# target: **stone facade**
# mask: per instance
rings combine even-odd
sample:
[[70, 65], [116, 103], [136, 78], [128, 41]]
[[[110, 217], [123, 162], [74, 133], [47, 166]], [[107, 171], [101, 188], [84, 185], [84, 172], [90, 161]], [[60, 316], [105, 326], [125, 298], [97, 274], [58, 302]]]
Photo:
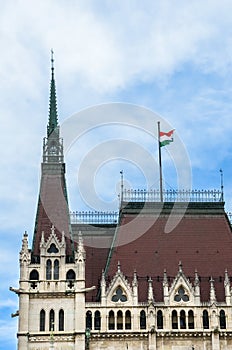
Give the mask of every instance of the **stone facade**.
[[[79, 235], [78, 245], [75, 254], [75, 261], [71, 263], [65, 263], [65, 244], [64, 235], [61, 243], [57, 238], [53, 226], [49, 239], [45, 242], [42, 234], [40, 262], [36, 264], [31, 262], [26, 233], [24, 237], [20, 256], [20, 282], [19, 289], [14, 290], [19, 296], [19, 319], [18, 350], [60, 349], [107, 349], [118, 350], [124, 349], [175, 350], [194, 349], [217, 350], [232, 349], [232, 323], [231, 290], [228, 275], [226, 270], [224, 279], [225, 301], [218, 304], [216, 296], [213, 279], [209, 280], [210, 288], [209, 302], [201, 302], [200, 282], [196, 271], [193, 284], [187, 279], [180, 263], [178, 272], [173, 282], [169, 284], [166, 272], [163, 277], [163, 302], [154, 301], [153, 287], [154, 283], [150, 278], [147, 282], [147, 302], [139, 302], [138, 297], [139, 286], [136, 271], [130, 284], [122, 272], [119, 262], [117, 271], [110, 283], [106, 283], [104, 272], [101, 279], [101, 293], [99, 302], [85, 302], [85, 293], [94, 288], [85, 288], [85, 251], [81, 235]], [[86, 336], [86, 328], [90, 333], [89, 339]]]

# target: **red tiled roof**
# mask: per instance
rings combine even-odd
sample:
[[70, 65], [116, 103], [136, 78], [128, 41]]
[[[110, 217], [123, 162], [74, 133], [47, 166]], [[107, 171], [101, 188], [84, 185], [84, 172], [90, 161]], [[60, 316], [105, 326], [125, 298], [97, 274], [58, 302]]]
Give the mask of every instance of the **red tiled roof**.
[[62, 232], [66, 233], [65, 234], [66, 246], [66, 255], [72, 255], [71, 239], [69, 225], [69, 214], [67, 201], [65, 195], [65, 186], [64, 177], [61, 173], [61, 175], [43, 175], [41, 180], [41, 184], [35, 229], [32, 252], [34, 256], [39, 255], [40, 251], [40, 243], [41, 239], [42, 231], [44, 232], [45, 242], [51, 234], [51, 226], [54, 225], [55, 227], [55, 233], [61, 242]]
[[86, 296], [86, 301], [94, 301], [97, 299], [100, 286], [100, 282], [102, 274], [102, 270], [104, 270], [106, 263], [109, 251], [107, 248], [97, 248], [85, 246], [86, 254], [86, 287], [96, 286], [96, 289], [92, 292], [87, 293]]
[[[173, 277], [177, 276], [179, 260], [183, 265], [183, 273], [193, 281], [196, 268], [201, 279], [201, 296], [202, 300], [209, 300], [209, 279], [212, 275], [215, 280], [216, 293], [218, 301], [224, 300], [224, 289], [223, 284], [225, 269], [227, 269], [229, 274], [232, 275], [232, 238], [231, 229], [225, 214], [220, 212], [219, 215], [211, 214], [209, 208], [194, 216], [194, 211], [190, 214], [187, 213], [176, 227], [169, 233], [165, 233], [165, 228], [169, 215], [162, 215], [155, 217], [151, 215], [145, 215], [134, 220], [136, 215], [123, 214], [120, 227], [108, 272], [109, 276], [113, 276], [117, 269], [117, 264], [120, 260], [122, 273], [131, 277], [135, 268], [139, 277], [144, 277], [149, 276], [153, 276], [154, 292], [157, 301], [162, 301], [162, 286], [161, 282], [157, 282], [157, 276], [163, 277], [164, 268], [167, 270], [167, 275]], [[139, 292], [140, 300], [147, 300], [147, 282], [143, 287], [139, 282]], [[125, 237], [132, 236], [136, 236], [138, 232], [142, 233], [140, 237], [126, 244], [122, 245], [125, 241]], [[144, 230], [146, 226], [150, 227], [145, 233]]]
[[[164, 210], [158, 215], [152, 211], [139, 217], [136, 212], [127, 209], [122, 210], [120, 226], [118, 230], [114, 248], [108, 270], [108, 277], [112, 278], [117, 270], [118, 260], [121, 265], [121, 271], [131, 280], [135, 268], [137, 272], [139, 285], [139, 298], [141, 302], [147, 300], [147, 292], [148, 288], [147, 277], [153, 277], [153, 282], [154, 296], [156, 301], [162, 301], [163, 296], [162, 279], [165, 268], [171, 283], [178, 272], [178, 265], [181, 260], [183, 267], [183, 271], [193, 284], [195, 270], [196, 268], [200, 277], [201, 299], [205, 301], [209, 300], [209, 279], [212, 275], [215, 281], [216, 296], [218, 301], [224, 301], [224, 277], [225, 269], [227, 269], [230, 277], [232, 274], [232, 239], [231, 228], [224, 211], [222, 203], [213, 204], [196, 203], [192, 203], [182, 219], [176, 227], [169, 233], [165, 233], [165, 226], [169, 217], [170, 210]], [[106, 250], [100, 250], [96, 248], [91, 249], [87, 248], [86, 273], [87, 278], [86, 281], [87, 285], [97, 284], [101, 274], [101, 270], [105, 267], [107, 259]]]

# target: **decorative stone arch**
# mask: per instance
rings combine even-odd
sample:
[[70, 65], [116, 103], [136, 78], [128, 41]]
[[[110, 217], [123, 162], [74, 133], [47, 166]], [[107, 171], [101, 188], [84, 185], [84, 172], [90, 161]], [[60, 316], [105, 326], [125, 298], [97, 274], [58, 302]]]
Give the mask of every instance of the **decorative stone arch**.
[[120, 265], [119, 264], [118, 269], [106, 292], [106, 295], [107, 303], [112, 305], [119, 302], [120, 303], [128, 303], [132, 304], [133, 300], [133, 292], [131, 287], [125, 276], [123, 274], [120, 269]]
[[169, 291], [169, 296], [170, 304], [174, 306], [185, 303], [186, 305], [189, 303], [194, 303], [194, 288], [183, 272], [182, 270], [182, 266], [183, 265], [179, 264], [179, 271], [172, 284]]

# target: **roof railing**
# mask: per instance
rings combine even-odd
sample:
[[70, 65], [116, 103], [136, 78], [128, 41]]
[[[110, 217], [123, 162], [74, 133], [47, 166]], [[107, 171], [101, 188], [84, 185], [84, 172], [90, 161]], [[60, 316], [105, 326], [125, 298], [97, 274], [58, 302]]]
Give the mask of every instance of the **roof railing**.
[[[177, 201], [182, 202], [222, 202], [223, 198], [221, 190], [164, 190], [163, 193], [163, 198], [164, 202], [173, 202]], [[118, 224], [119, 212], [117, 211], [75, 211], [70, 213], [70, 218], [71, 224], [102, 224], [100, 225], [109, 224]], [[128, 190], [125, 189], [121, 195], [121, 199], [125, 202], [160, 202], [160, 191], [155, 189], [156, 190], [136, 190], [132, 189]], [[232, 222], [232, 212], [227, 213], [230, 222]]]
[[[163, 193], [163, 202], [173, 202], [177, 201], [182, 202], [222, 202], [223, 198], [221, 190], [164, 190]], [[121, 195], [124, 202], [159, 202], [161, 197], [160, 195], [160, 191], [156, 189], [148, 190], [142, 190], [138, 189], [138, 190], [131, 189], [127, 190], [125, 189]]]
[[118, 215], [120, 214], [116, 211], [105, 211], [107, 212], [101, 211], [76, 211], [74, 212], [70, 212], [70, 216], [71, 224], [82, 224], [80, 223], [87, 224], [117, 224], [118, 220]]

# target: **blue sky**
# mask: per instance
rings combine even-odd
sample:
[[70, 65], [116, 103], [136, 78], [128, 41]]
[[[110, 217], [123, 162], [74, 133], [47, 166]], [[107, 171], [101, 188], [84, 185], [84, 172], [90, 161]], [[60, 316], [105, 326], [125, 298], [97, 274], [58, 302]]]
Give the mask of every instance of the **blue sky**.
[[[232, 145], [231, 141], [232, 125], [231, 121], [232, 101], [232, 4], [230, 0], [191, 1], [179, 0], [93, 1], [51, 0], [38, 2], [25, 0], [11, 1], [1, 2], [0, 25], [0, 41], [1, 45], [0, 66], [1, 167], [0, 208], [1, 216], [0, 254], [0, 349], [16, 349], [16, 339], [17, 319], [10, 319], [10, 314], [18, 309], [18, 298], [8, 291], [9, 286], [18, 286], [18, 257], [23, 233], [27, 229], [31, 243], [38, 194], [42, 145], [42, 138], [46, 135], [50, 73], [50, 49], [54, 48], [59, 119], [61, 124], [72, 115], [91, 106], [115, 102], [134, 104], [145, 107], [157, 113], [173, 127], [186, 148], [191, 165], [193, 189], [218, 189], [220, 185], [219, 168], [223, 169], [225, 190], [226, 210], [232, 211], [232, 193], [230, 180], [232, 175], [231, 163]], [[86, 208], [86, 202], [79, 197], [78, 170], [84, 158], [95, 146], [116, 138], [136, 143], [152, 154], [154, 146], [154, 159], [157, 155], [156, 142], [150, 134], [128, 128], [113, 127], [105, 128], [96, 128], [81, 138], [67, 154], [67, 178], [71, 210], [81, 210]], [[123, 167], [126, 183], [135, 188], [145, 187], [144, 169], [136, 169], [136, 164], [130, 165], [130, 153], [125, 160], [120, 153], [118, 162], [110, 159], [96, 170], [95, 182], [96, 192], [104, 201], [117, 199], [119, 172]], [[166, 188], [176, 187], [175, 166], [170, 159], [170, 152], [165, 150], [163, 154], [163, 164]], [[158, 186], [156, 179], [153, 185]]]

